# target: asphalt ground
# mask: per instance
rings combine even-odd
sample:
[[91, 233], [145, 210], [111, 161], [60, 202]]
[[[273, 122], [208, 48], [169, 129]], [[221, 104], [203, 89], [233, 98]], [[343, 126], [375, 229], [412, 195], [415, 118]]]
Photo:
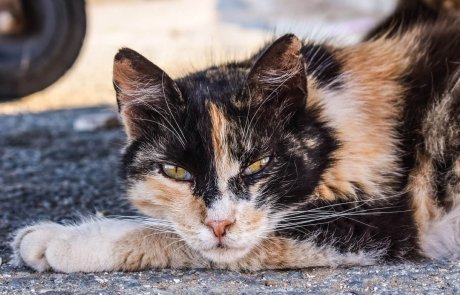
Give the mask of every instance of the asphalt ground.
[[0, 294], [198, 294], [261, 294], [265, 293], [310, 294], [460, 294], [460, 261], [441, 262], [423, 261], [385, 265], [331, 269], [325, 268], [285, 271], [266, 271], [251, 273], [243, 273], [215, 270], [153, 270], [129, 273], [64, 274], [56, 273], [36, 273], [27, 268], [13, 268], [9, 263], [11, 252], [8, 245], [12, 233], [20, 227], [41, 220], [64, 222], [77, 220], [83, 215], [94, 214], [107, 216], [114, 215], [130, 215], [135, 213], [123, 197], [122, 183], [118, 180], [117, 173], [119, 154], [125, 139], [121, 128], [105, 129], [87, 132], [76, 132], [73, 127], [75, 120], [84, 115], [105, 113], [112, 110], [108, 107], [64, 110], [38, 113], [0, 116], [0, 259]]

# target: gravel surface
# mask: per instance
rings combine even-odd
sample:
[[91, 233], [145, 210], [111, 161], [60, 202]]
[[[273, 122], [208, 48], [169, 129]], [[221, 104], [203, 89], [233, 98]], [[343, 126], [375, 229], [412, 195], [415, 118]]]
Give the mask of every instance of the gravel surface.
[[426, 260], [414, 263], [333, 269], [321, 268], [296, 271], [269, 271], [253, 273], [239, 273], [224, 271], [196, 270], [181, 271], [177, 270], [155, 270], [133, 273], [64, 274], [48, 273], [39, 274], [24, 268], [15, 269], [8, 265], [11, 253], [8, 244], [12, 232], [19, 227], [40, 220], [69, 221], [88, 214], [117, 215], [134, 214], [121, 194], [121, 186], [116, 174], [119, 153], [124, 141], [124, 135], [119, 128], [86, 132], [78, 132], [73, 129], [73, 123], [80, 115], [106, 113], [108, 108], [92, 108], [0, 117], [0, 259], [0, 294], [137, 294], [202, 293], [253, 294], [257, 293], [324, 294], [460, 294], [460, 261], [432, 263]]

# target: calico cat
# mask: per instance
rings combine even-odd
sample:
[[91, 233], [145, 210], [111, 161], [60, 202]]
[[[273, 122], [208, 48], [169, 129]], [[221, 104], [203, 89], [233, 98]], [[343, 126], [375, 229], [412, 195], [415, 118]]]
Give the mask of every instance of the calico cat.
[[138, 53], [126, 48], [119, 50], [114, 62], [114, 81], [119, 109], [128, 138], [122, 161], [122, 172], [129, 199], [145, 216], [129, 220], [109, 219], [91, 219], [76, 225], [41, 223], [18, 230], [12, 245], [18, 263], [22, 262], [38, 271], [83, 272], [198, 267], [250, 270], [374, 264], [382, 261], [424, 258], [460, 258], [460, 21], [449, 12], [437, 9], [418, 1], [410, 1], [427, 14], [404, 14], [405, 4], [360, 44], [340, 48], [326, 43], [303, 42], [291, 34], [282, 36], [248, 60], [211, 67], [175, 80]]

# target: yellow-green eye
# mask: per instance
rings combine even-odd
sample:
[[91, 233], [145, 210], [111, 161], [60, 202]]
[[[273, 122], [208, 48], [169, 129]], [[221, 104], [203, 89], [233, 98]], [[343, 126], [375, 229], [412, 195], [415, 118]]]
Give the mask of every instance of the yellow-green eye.
[[181, 167], [173, 165], [167, 164], [162, 164], [161, 167], [162, 170], [165, 175], [173, 179], [183, 181], [187, 181], [192, 179], [192, 175], [188, 171]]
[[255, 174], [263, 170], [270, 160], [270, 157], [266, 157], [264, 158], [259, 160], [253, 163], [244, 169], [242, 174], [245, 176], [247, 176]]

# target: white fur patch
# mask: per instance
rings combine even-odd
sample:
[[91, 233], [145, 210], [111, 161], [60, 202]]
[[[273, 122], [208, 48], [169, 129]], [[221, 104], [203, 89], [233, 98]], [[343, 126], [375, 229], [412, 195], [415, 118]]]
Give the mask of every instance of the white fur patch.
[[225, 195], [213, 203], [211, 208], [207, 210], [207, 220], [234, 220], [235, 218], [235, 210], [236, 210], [234, 202], [232, 201], [228, 195]]
[[433, 259], [441, 259], [452, 258], [456, 259], [460, 258], [460, 206], [459, 206], [437, 220], [432, 222], [426, 231], [422, 232], [420, 238], [420, 246], [422, 250], [422, 254]]

